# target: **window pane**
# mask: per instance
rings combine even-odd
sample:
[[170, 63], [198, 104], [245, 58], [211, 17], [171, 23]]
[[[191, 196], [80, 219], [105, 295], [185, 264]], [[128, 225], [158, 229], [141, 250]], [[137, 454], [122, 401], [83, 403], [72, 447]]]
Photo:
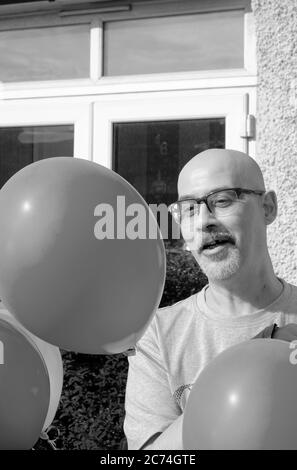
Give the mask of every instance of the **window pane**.
[[[113, 131], [114, 145], [114, 169], [129, 182], [133, 185], [149, 204], [159, 204], [163, 203], [168, 205], [177, 199], [177, 182], [179, 171], [193, 156], [209, 148], [225, 148], [225, 118], [219, 118], [207, 119], [142, 122], [115, 123]], [[168, 224], [170, 237], [171, 229], [169, 220]]]
[[73, 156], [74, 138], [74, 125], [63, 125], [61, 126], [48, 126], [10, 127], [0, 128], [0, 189], [10, 177], [25, 166], [34, 162], [45, 158], [63, 156]]
[[234, 68], [243, 67], [243, 9], [234, 11], [219, 12], [124, 21], [106, 23], [104, 34], [104, 74], [108, 76], [153, 73]]
[[7, 82], [17, 81], [83, 78], [89, 76], [89, 58], [90, 40], [89, 25], [75, 25], [75, 26], [43, 28], [37, 29], [6, 31], [0, 32], [0, 81]]

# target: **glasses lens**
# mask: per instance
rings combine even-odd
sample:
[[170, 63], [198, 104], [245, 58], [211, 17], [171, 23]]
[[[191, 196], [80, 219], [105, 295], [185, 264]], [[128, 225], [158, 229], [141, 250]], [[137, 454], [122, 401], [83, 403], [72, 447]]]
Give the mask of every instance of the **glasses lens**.
[[174, 219], [177, 223], [180, 223], [180, 212], [179, 208], [178, 203], [173, 203], [168, 207], [169, 211]]
[[192, 200], [179, 201], [177, 204], [179, 208], [180, 220], [187, 219], [191, 217], [199, 211], [199, 208], [197, 203], [194, 199]]
[[238, 199], [236, 191], [232, 190], [224, 190], [211, 195], [208, 198], [208, 204], [214, 214], [221, 215], [228, 215], [233, 211], [236, 206], [235, 202], [239, 200]]

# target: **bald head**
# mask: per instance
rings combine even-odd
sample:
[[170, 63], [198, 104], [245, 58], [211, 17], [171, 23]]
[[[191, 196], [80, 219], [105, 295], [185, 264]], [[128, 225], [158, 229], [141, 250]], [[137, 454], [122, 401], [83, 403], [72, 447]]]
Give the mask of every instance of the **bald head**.
[[256, 190], [265, 190], [264, 179], [260, 168], [253, 158], [244, 153], [238, 151], [225, 149], [209, 149], [195, 156], [185, 165], [180, 173], [178, 181], [178, 189], [179, 197], [183, 197], [202, 194], [223, 187], [238, 187]]

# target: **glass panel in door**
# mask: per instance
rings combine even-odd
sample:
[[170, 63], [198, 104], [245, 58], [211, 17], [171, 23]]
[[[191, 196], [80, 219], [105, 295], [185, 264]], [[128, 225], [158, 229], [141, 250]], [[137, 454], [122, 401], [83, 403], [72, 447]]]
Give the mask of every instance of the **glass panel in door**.
[[177, 178], [182, 167], [195, 155], [209, 148], [225, 148], [225, 118], [212, 118], [210, 119], [176, 120], [162, 121], [113, 123], [114, 131], [113, 135], [114, 143], [113, 165], [115, 170], [135, 187], [149, 204], [159, 204], [164, 203], [168, 205], [177, 199]]
[[[167, 206], [178, 198], [177, 191], [177, 181], [180, 170], [192, 157], [209, 148], [225, 148], [225, 117], [212, 118], [159, 121], [133, 122], [117, 122], [113, 124], [113, 166], [116, 171], [135, 187], [148, 203], [158, 205], [163, 203]], [[186, 246], [170, 215], [166, 209], [166, 223], [167, 229], [164, 235], [164, 218], [161, 225], [161, 229], [166, 248], [167, 262], [167, 277], [162, 300], [160, 306], [167, 305], [186, 297], [198, 290], [206, 283], [206, 279], [201, 273]], [[160, 226], [160, 213], [157, 218]]]

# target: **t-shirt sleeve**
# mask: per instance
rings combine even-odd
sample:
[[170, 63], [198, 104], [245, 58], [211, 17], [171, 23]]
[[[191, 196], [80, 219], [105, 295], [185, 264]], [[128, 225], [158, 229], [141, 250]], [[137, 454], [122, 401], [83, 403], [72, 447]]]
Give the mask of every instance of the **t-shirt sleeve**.
[[129, 365], [125, 401], [125, 411], [124, 430], [127, 440], [129, 450], [140, 449], [154, 435], [162, 433], [182, 412], [174, 400], [169, 385], [167, 368], [163, 361], [154, 320], [153, 320], [143, 336], [137, 344], [136, 355], [128, 357]]

